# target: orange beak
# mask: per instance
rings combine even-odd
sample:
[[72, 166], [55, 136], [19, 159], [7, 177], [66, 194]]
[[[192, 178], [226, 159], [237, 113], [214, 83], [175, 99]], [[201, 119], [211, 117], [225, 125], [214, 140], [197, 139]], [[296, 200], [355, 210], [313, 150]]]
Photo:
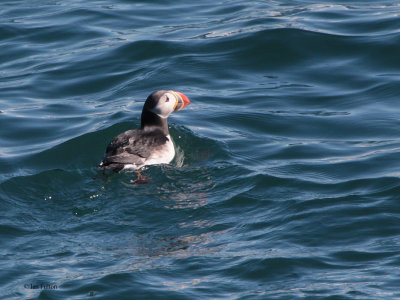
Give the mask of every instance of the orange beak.
[[190, 104], [190, 101], [187, 96], [182, 93], [178, 92], [175, 91], [175, 92], [178, 96], [178, 101], [176, 103], [174, 111], [178, 111], [182, 109]]

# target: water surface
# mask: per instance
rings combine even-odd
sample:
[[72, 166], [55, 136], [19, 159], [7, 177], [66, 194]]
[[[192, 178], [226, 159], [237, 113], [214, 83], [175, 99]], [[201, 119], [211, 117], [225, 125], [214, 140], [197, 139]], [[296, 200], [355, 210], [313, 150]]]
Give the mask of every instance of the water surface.
[[[120, 1], [48, 1], [3, 1], [0, 5], [0, 223], [1, 254], [0, 294], [3, 299], [298, 299], [393, 299], [399, 296], [399, 245], [400, 139], [398, 97], [400, 93], [400, 5], [394, 1], [203, 1], [196, 3], [181, 1]], [[143, 172], [153, 180], [145, 185], [132, 185], [133, 173], [118, 174], [105, 179], [96, 168], [109, 141], [120, 132], [139, 126], [142, 105], [148, 94], [158, 89], [173, 89], [185, 93], [192, 101], [191, 105], [169, 119], [170, 130], [178, 152], [171, 165], [149, 167]]]

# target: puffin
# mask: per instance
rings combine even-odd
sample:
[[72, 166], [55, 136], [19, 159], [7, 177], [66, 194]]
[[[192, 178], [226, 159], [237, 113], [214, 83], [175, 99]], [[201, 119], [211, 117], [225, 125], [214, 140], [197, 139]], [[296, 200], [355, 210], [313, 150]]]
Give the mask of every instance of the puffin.
[[141, 183], [147, 179], [142, 176], [139, 170], [145, 166], [159, 164], [169, 164], [173, 159], [175, 155], [175, 149], [174, 144], [168, 130], [168, 118], [171, 113], [181, 110], [190, 104], [189, 98], [181, 92], [170, 90], [160, 90], [152, 93], [148, 96], [144, 104], [141, 115], [141, 124], [140, 128], [126, 131], [116, 136], [109, 144], [106, 149], [104, 157], [98, 167], [104, 170], [111, 170], [115, 172], [119, 172], [123, 170], [135, 170], [139, 176], [136, 182]]

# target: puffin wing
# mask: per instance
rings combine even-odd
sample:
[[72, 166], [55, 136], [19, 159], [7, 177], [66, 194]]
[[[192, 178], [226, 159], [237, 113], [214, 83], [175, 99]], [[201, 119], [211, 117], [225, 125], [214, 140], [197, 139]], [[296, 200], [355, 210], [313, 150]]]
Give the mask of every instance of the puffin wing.
[[129, 130], [122, 133], [113, 139], [106, 149], [106, 154], [100, 166], [103, 167], [117, 167], [121, 170], [124, 165], [133, 165], [140, 169], [145, 163], [146, 159], [150, 157], [153, 150], [166, 143], [168, 138], [162, 134], [162, 131], [157, 131]]

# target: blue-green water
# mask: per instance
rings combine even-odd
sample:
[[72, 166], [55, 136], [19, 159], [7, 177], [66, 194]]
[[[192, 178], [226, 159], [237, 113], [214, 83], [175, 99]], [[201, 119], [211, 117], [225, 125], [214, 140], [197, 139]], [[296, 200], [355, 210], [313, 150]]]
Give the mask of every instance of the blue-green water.
[[[0, 233], [1, 246], [0, 299], [347, 299], [393, 299], [400, 296], [400, 105], [400, 4], [396, 1], [205, 1], [58, 1], [1, 1], [0, 8]], [[131, 181], [135, 174], [117, 174], [106, 180], [96, 168], [109, 141], [120, 132], [139, 125], [142, 106], [147, 95], [157, 89], [173, 89], [185, 93], [192, 101], [190, 107], [170, 117], [170, 131], [177, 148], [177, 156], [171, 165], [149, 167], [143, 174], [152, 178], [150, 184], [134, 185]]]

